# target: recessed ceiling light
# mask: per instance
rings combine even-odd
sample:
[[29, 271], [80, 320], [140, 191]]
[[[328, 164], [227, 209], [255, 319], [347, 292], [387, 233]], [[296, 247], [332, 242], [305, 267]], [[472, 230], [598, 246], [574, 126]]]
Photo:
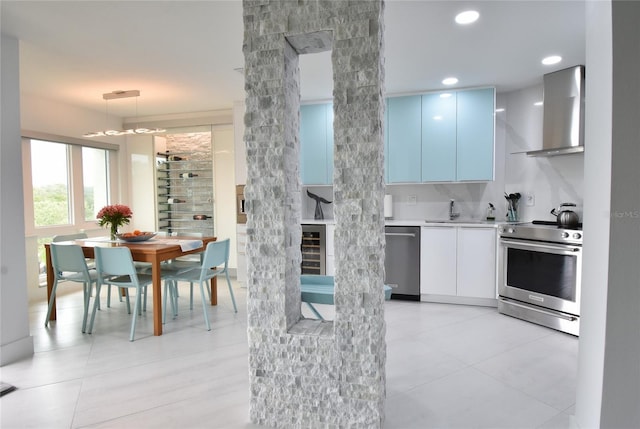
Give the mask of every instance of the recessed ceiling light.
[[555, 55], [551, 56], [548, 56], [541, 60], [542, 64], [547, 65], [553, 65], [559, 63], [562, 59], [562, 57], [560, 56]]
[[464, 25], [469, 24], [474, 22], [479, 19], [479, 14], [477, 11], [473, 10], [468, 10], [470, 11], [465, 11], [458, 14], [455, 18], [455, 22], [459, 24]]
[[442, 93], [441, 95], [440, 93], [440, 98], [449, 98], [453, 95], [450, 93]]
[[445, 85], [453, 85], [457, 83], [458, 83], [458, 79], [454, 77], [449, 77], [447, 78], [446, 78], [441, 82]]
[[541, 106], [543, 105], [543, 101], [537, 101], [539, 102], [535, 102], [534, 105], [535, 106]]
[[435, 115], [437, 116], [433, 116], [433, 120], [439, 121], [443, 119], [443, 116], [439, 115]]

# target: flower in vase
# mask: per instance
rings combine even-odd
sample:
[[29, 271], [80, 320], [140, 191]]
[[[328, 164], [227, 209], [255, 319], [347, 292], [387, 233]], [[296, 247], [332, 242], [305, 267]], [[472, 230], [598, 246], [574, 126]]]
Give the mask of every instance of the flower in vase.
[[115, 239], [119, 227], [126, 224], [129, 224], [132, 213], [131, 209], [125, 205], [115, 204], [117, 205], [112, 205], [104, 206], [98, 213], [96, 217], [100, 226], [106, 226], [110, 228], [111, 239]]

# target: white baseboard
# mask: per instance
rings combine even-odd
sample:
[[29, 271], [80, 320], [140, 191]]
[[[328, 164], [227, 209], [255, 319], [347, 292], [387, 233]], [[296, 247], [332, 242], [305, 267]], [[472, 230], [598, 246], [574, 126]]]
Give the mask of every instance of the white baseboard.
[[17, 361], [24, 358], [32, 356], [34, 353], [34, 345], [32, 336], [28, 336], [16, 341], [0, 346], [0, 367]]

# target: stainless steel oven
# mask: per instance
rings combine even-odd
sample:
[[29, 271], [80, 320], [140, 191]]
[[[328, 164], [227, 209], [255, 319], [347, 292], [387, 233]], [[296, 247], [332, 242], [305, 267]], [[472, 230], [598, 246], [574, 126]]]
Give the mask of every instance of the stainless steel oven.
[[581, 229], [567, 229], [536, 221], [538, 223], [503, 226], [499, 228], [500, 240], [500, 268], [498, 289], [499, 295], [498, 308], [501, 313], [546, 326], [575, 335], [579, 335], [582, 255], [582, 242], [583, 234]]

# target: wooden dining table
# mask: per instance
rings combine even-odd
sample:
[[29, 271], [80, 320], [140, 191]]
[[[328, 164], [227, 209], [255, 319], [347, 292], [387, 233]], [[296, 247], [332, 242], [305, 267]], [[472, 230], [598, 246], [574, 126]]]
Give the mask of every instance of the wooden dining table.
[[[55, 243], [59, 244], [75, 244], [81, 247], [86, 258], [94, 258], [94, 247], [128, 247], [134, 261], [151, 263], [152, 273], [153, 301], [153, 314], [154, 336], [162, 335], [161, 262], [204, 251], [209, 242], [216, 241], [216, 237], [204, 237], [196, 239], [202, 241], [202, 247], [191, 250], [183, 251], [181, 245], [186, 241], [194, 242], [194, 237], [168, 237], [156, 238], [143, 242], [135, 242], [113, 241], [102, 238], [91, 238]], [[45, 244], [47, 277], [47, 303], [50, 298], [54, 281], [54, 275], [49, 244]], [[217, 285], [215, 276], [211, 281], [211, 305], [217, 305]], [[50, 320], [56, 320], [56, 305], [54, 300]]]

